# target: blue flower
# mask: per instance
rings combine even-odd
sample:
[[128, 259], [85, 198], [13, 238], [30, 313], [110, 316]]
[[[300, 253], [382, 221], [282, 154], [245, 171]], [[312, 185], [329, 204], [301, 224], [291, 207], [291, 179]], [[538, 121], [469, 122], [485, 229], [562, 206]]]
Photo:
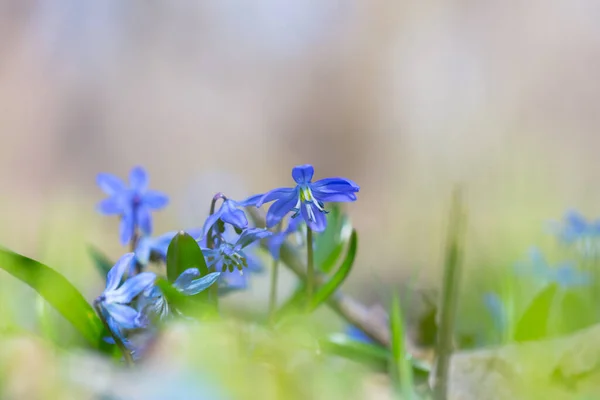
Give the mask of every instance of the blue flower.
[[345, 332], [348, 337], [356, 341], [369, 344], [376, 344], [376, 342], [359, 328], [353, 325], [348, 325]]
[[517, 263], [517, 273], [533, 273], [537, 278], [541, 278], [547, 283], [555, 283], [564, 288], [586, 286], [590, 284], [591, 280], [591, 276], [586, 272], [577, 270], [574, 264], [570, 262], [563, 262], [556, 265], [550, 265], [546, 260], [540, 250], [536, 248], [532, 248], [529, 252], [529, 263]]
[[218, 247], [211, 249], [202, 248], [202, 250], [207, 261], [208, 267], [216, 271], [226, 271], [233, 272], [234, 268], [240, 271], [245, 267], [248, 267], [247, 258], [242, 250], [254, 242], [270, 236], [273, 233], [264, 229], [254, 228], [250, 228], [243, 231], [234, 244], [221, 239], [214, 244]]
[[118, 260], [108, 273], [105, 290], [95, 301], [100, 307], [108, 324], [115, 334], [120, 334], [122, 329], [134, 329], [141, 328], [146, 326], [146, 321], [144, 315], [129, 305], [135, 297], [153, 285], [156, 278], [155, 274], [151, 272], [144, 272], [128, 279], [121, 285], [121, 281], [125, 272], [130, 266], [134, 257], [134, 253], [127, 253]]
[[279, 260], [281, 247], [286, 240], [288, 236], [298, 231], [298, 229], [303, 220], [298, 218], [294, 218], [289, 221], [287, 228], [283, 231], [274, 233], [272, 236], [267, 239], [267, 243], [268, 249], [270, 253], [274, 260]]
[[[179, 231], [171, 231], [157, 237], [153, 237], [145, 236], [140, 238], [135, 249], [135, 256], [138, 263], [145, 266], [151, 260], [159, 259], [164, 261], [165, 260], [170, 243], [174, 237]], [[196, 239], [202, 236], [202, 229], [192, 229], [184, 231]]]
[[226, 271], [222, 272], [219, 282], [219, 295], [225, 295], [235, 291], [245, 290], [249, 287], [250, 277], [250, 273], [261, 273], [264, 269], [262, 263], [255, 253], [257, 245], [256, 244], [252, 244], [244, 249], [244, 255], [246, 259], [247, 265], [244, 270], [244, 272], [250, 272], [241, 274], [239, 271], [231, 271], [233, 272]]
[[562, 222], [554, 222], [551, 226], [552, 231], [564, 244], [571, 245], [575, 245], [578, 250], [585, 256], [597, 256], [600, 252], [600, 220], [590, 221], [586, 220], [585, 217], [576, 211], [572, 210], [565, 214]]
[[212, 272], [203, 277], [200, 277], [200, 271], [196, 268], [189, 268], [183, 272], [175, 281], [172, 286], [184, 295], [193, 296], [205, 290], [213, 284], [219, 279], [221, 272]]
[[265, 203], [275, 201], [269, 208], [266, 219], [268, 229], [280, 222], [290, 211], [294, 212], [293, 218], [301, 214], [306, 223], [313, 231], [320, 232], [326, 228], [326, 222], [324, 202], [350, 202], [356, 200], [356, 194], [359, 190], [359, 186], [351, 180], [337, 177], [323, 179], [313, 183], [312, 179], [315, 169], [309, 164], [293, 167], [292, 176], [297, 184], [296, 188], [279, 188], [266, 193], [259, 199], [256, 205], [258, 207]]
[[507, 326], [507, 320], [504, 305], [502, 299], [496, 293], [492, 292], [484, 293], [484, 303], [487, 309], [490, 311], [495, 328], [499, 332], [504, 332]]
[[226, 198], [225, 197], [218, 211], [208, 217], [203, 228], [204, 235], [207, 235], [209, 231], [218, 220], [231, 225], [240, 230], [247, 228], [248, 224], [248, 220], [244, 212], [238, 208], [252, 205], [256, 205], [261, 196], [262, 195], [256, 195], [242, 201], [236, 201]]
[[97, 176], [97, 184], [109, 197], [100, 202], [97, 207], [98, 211], [105, 215], [121, 215], [120, 232], [120, 242], [124, 245], [128, 243], [133, 237], [136, 227], [139, 227], [146, 236], [152, 234], [152, 223], [151, 210], [157, 210], [165, 207], [168, 203], [168, 197], [164, 194], [160, 192], [148, 189], [148, 184], [149, 180], [146, 171], [141, 167], [134, 167], [131, 171], [129, 177], [130, 187], [127, 187], [121, 179], [111, 174], [102, 173]]

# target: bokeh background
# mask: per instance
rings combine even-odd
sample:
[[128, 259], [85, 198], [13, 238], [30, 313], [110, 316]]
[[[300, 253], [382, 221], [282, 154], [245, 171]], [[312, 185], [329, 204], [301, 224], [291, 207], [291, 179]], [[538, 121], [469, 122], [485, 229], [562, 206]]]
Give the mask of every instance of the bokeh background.
[[[289, 184], [292, 165], [313, 163], [318, 177], [342, 175], [361, 184], [360, 200], [347, 207], [360, 234], [359, 267], [345, 287], [368, 302], [379, 301], [378, 282], [401, 282], [418, 272], [418, 280], [435, 287], [441, 268], [444, 231], [452, 186], [462, 184], [468, 201], [467, 269], [481, 271], [495, 255], [517, 260], [526, 250], [523, 244], [545, 239], [544, 222], [560, 217], [566, 208], [574, 207], [593, 217], [600, 199], [600, 135], [600, 4], [595, 0], [488, 2], [313, 0], [291, 2], [218, 0], [163, 2], [156, 1], [0, 0], [0, 244], [55, 266], [92, 297], [102, 283], [89, 278], [94, 271], [86, 254], [86, 245], [93, 242], [115, 258], [126, 250], [117, 245], [117, 220], [97, 215], [93, 206], [104, 196], [95, 185], [95, 174], [106, 171], [125, 177], [132, 166], [142, 164], [150, 171], [152, 186], [171, 195], [170, 208], [157, 214], [155, 233], [202, 225], [212, 194], [220, 190], [235, 198]], [[11, 278], [2, 273], [3, 286]]]

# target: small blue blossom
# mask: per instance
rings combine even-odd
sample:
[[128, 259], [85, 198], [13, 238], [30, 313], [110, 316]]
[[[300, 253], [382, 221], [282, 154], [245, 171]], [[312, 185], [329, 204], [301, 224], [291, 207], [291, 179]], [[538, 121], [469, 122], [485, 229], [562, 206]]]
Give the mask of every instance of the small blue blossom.
[[552, 231], [565, 245], [575, 245], [582, 255], [589, 256], [597, 256], [600, 252], [600, 220], [588, 221], [583, 215], [576, 211], [572, 210], [567, 212], [561, 222], [554, 222], [551, 226]]
[[231, 225], [240, 230], [244, 229], [248, 227], [248, 220], [244, 212], [239, 208], [252, 205], [256, 205], [261, 196], [262, 195], [256, 195], [242, 201], [236, 201], [228, 198], [224, 198], [220, 208], [213, 214], [209, 216], [205, 222], [203, 229], [204, 235], [207, 235], [209, 231], [218, 220]]
[[356, 200], [356, 194], [359, 190], [359, 186], [351, 180], [337, 177], [323, 179], [313, 183], [312, 179], [315, 169], [309, 164], [293, 167], [292, 176], [297, 185], [293, 188], [283, 188], [275, 189], [264, 194], [258, 201], [256, 205], [258, 207], [265, 203], [275, 201], [268, 210], [266, 220], [268, 229], [280, 222], [289, 212], [294, 211], [293, 217], [300, 215], [313, 231], [322, 232], [326, 226], [324, 202], [350, 202]]
[[219, 279], [221, 272], [212, 272], [203, 277], [200, 277], [200, 271], [196, 268], [191, 268], [186, 270], [177, 278], [173, 284], [173, 287], [183, 294], [190, 296], [195, 295], [205, 290], [213, 284]]
[[556, 283], [563, 288], [586, 286], [590, 284], [591, 280], [591, 276], [586, 272], [576, 269], [574, 263], [568, 262], [563, 262], [553, 266], [548, 263], [540, 250], [536, 248], [532, 248], [529, 252], [529, 261], [525, 263], [522, 262], [517, 264], [517, 273], [533, 273], [536, 277], [541, 278], [548, 283]]
[[348, 337], [356, 341], [369, 344], [375, 344], [376, 342], [359, 328], [353, 325], [348, 325], [345, 332]]
[[275, 233], [267, 239], [267, 246], [270, 253], [274, 260], [279, 260], [281, 247], [286, 240], [288, 236], [298, 231], [300, 225], [304, 221], [298, 218], [290, 219], [289, 223], [285, 230]]
[[131, 241], [137, 226], [146, 235], [152, 234], [152, 222], [151, 211], [160, 209], [164, 207], [168, 204], [168, 197], [164, 194], [160, 192], [148, 189], [149, 178], [145, 170], [141, 167], [134, 167], [131, 171], [129, 177], [130, 186], [128, 188], [121, 179], [112, 174], [102, 173], [97, 176], [97, 184], [109, 197], [100, 202], [97, 207], [98, 211], [105, 215], [121, 215], [120, 232], [120, 242], [124, 245]]
[[263, 265], [261, 261], [256, 254], [257, 246], [255, 242], [244, 249], [244, 255], [247, 262], [247, 266], [244, 271], [250, 273], [244, 273], [242, 274], [238, 271], [231, 271], [233, 272], [226, 271], [222, 272], [219, 282], [219, 295], [225, 295], [235, 291], [246, 290], [249, 286], [250, 278], [250, 274], [259, 273], [264, 270]]
[[264, 229], [254, 228], [250, 228], [243, 231], [234, 244], [221, 239], [214, 244], [218, 247], [211, 249], [202, 248], [202, 250], [207, 261], [208, 267], [216, 271], [226, 271], [233, 272], [234, 269], [238, 269], [239, 271], [248, 266], [247, 258], [242, 250], [254, 242], [270, 236], [273, 233]]
[[151, 272], [144, 272], [128, 279], [121, 285], [121, 281], [125, 272], [130, 266], [134, 257], [134, 253], [127, 253], [118, 260], [108, 273], [105, 290], [95, 301], [100, 307], [108, 324], [115, 334], [120, 334], [122, 329], [128, 330], [133, 329], [142, 328], [146, 326], [147, 322], [144, 317], [144, 315], [129, 305], [135, 297], [153, 285], [156, 278], [155, 274]]

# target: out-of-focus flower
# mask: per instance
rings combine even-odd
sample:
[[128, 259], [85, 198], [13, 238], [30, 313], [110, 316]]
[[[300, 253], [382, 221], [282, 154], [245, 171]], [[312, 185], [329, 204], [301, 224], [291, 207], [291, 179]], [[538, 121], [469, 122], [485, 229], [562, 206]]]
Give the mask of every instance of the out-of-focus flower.
[[549, 264], [539, 249], [533, 247], [529, 252], [529, 261], [518, 263], [516, 270], [518, 274], [533, 274], [537, 279], [541, 278], [547, 283], [555, 283], [564, 288], [586, 286], [591, 283], [591, 276], [587, 272], [578, 270], [572, 262], [564, 262], [554, 265]]
[[128, 243], [132, 238], [137, 226], [146, 235], [152, 234], [152, 220], [151, 211], [160, 209], [164, 207], [168, 204], [168, 197], [164, 194], [160, 192], [148, 189], [149, 178], [146, 172], [143, 168], [138, 166], [132, 169], [129, 176], [129, 187], [119, 178], [112, 174], [102, 173], [97, 176], [97, 184], [109, 197], [100, 202], [97, 207], [98, 211], [105, 215], [121, 215], [120, 232], [120, 242], [124, 245]]
[[371, 344], [377, 343], [360, 329], [357, 327], [353, 325], [348, 325], [345, 332], [347, 336], [356, 341]]
[[203, 234], [207, 235], [209, 230], [213, 227], [216, 222], [220, 220], [225, 223], [229, 224], [240, 230], [244, 229], [248, 227], [248, 220], [244, 212], [239, 208], [252, 205], [256, 205], [261, 196], [262, 195], [256, 195], [242, 201], [236, 201], [225, 197], [219, 209], [213, 214], [206, 219], [203, 229]]
[[121, 330], [135, 329], [145, 327], [147, 323], [144, 315], [129, 305], [135, 297], [152, 286], [156, 278], [155, 274], [151, 272], [144, 272], [128, 279], [122, 284], [120, 283], [125, 272], [130, 266], [134, 257], [134, 253], [127, 253], [118, 260], [108, 273], [106, 286], [104, 291], [95, 301], [100, 307], [107, 322], [110, 327], [115, 330], [115, 334], [120, 335]]
[[268, 238], [267, 243], [268, 249], [270, 253], [274, 260], [279, 260], [281, 247], [286, 240], [288, 236], [298, 231], [299, 227], [304, 221], [298, 218], [293, 218], [289, 220], [289, 224], [284, 231], [274, 233], [271, 237]]
[[215, 243], [216, 247], [212, 249], [203, 248], [202, 250], [207, 262], [208, 266], [216, 271], [226, 271], [233, 272], [234, 269], [238, 269], [241, 272], [243, 268], [248, 266], [247, 258], [242, 250], [251, 244], [257, 241], [272, 235], [270, 231], [258, 228], [250, 228], [243, 231], [234, 244], [221, 239]]
[[350, 202], [356, 200], [356, 194], [360, 189], [358, 185], [350, 180], [338, 177], [322, 179], [313, 183], [312, 179], [315, 169], [309, 164], [293, 167], [292, 176], [297, 185], [295, 188], [278, 188], [264, 194], [258, 201], [256, 205], [259, 207], [268, 202], [275, 201], [268, 210], [266, 219], [267, 228], [271, 228], [281, 221], [289, 212], [294, 211], [294, 218], [300, 215], [311, 229], [318, 232], [324, 231], [326, 223], [324, 202]]
[[574, 210], [567, 212], [561, 222], [553, 222], [551, 226], [551, 231], [564, 243], [568, 245], [575, 245], [582, 254], [588, 256], [598, 255], [600, 252], [600, 220], [589, 221], [581, 214]]
[[501, 298], [496, 293], [492, 292], [484, 293], [484, 303], [486, 307], [490, 312], [496, 329], [498, 332], [502, 332], [506, 328], [507, 324], [505, 311], [503, 302]]

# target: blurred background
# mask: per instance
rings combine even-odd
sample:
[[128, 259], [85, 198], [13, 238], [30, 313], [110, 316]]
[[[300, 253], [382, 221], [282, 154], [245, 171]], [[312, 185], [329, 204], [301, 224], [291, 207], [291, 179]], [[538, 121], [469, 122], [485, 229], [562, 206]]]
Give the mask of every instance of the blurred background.
[[291, 184], [290, 170], [295, 164], [313, 163], [317, 177], [345, 176], [361, 184], [359, 201], [346, 206], [360, 235], [359, 267], [345, 287], [368, 302], [381, 300], [376, 287], [379, 281], [401, 282], [418, 271], [418, 279], [434, 286], [441, 270], [444, 233], [452, 186], [462, 184], [468, 201], [467, 268], [480, 270], [500, 252], [506, 260], [523, 256], [523, 244], [545, 239], [544, 224], [573, 206], [591, 217], [598, 213], [600, 170], [598, 152], [600, 120], [600, 4], [595, 0], [502, 2], [308, 0], [300, 2], [218, 0], [166, 2], [152, 1], [0, 0], [0, 244], [55, 266], [87, 293], [97, 293], [102, 282], [88, 279], [93, 270], [85, 246], [93, 242], [115, 258], [126, 250], [118, 246], [117, 220], [98, 215], [93, 208], [104, 196], [94, 183], [97, 172], [110, 172], [125, 178], [133, 165], [144, 165], [151, 173], [151, 186], [172, 196], [169, 208], [157, 214], [155, 233], [202, 225], [213, 193], [223, 191], [234, 199]]

